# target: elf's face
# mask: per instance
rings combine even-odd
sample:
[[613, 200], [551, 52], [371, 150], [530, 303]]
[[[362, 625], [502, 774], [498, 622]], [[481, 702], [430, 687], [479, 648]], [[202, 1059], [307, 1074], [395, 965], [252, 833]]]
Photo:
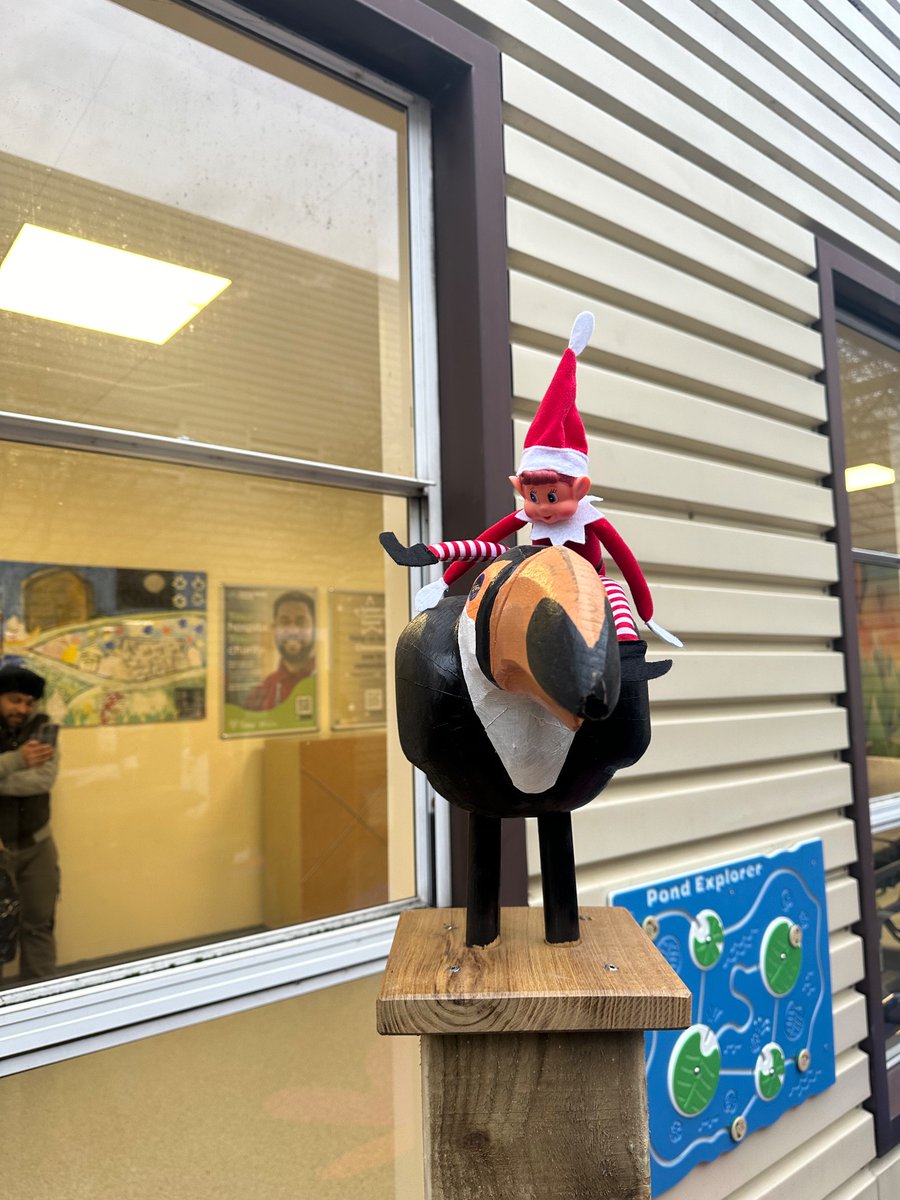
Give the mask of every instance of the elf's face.
[[511, 476], [510, 480], [523, 497], [525, 514], [530, 521], [551, 524], [564, 520], [574, 515], [580, 501], [587, 493], [590, 487], [590, 480], [585, 476], [578, 477], [571, 483], [560, 481], [550, 483], [534, 484], [523, 483], [518, 476]]

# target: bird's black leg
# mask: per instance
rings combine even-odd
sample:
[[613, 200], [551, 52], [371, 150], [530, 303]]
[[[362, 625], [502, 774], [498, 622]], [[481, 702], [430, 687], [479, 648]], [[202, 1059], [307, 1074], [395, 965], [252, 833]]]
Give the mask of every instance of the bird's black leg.
[[537, 818], [538, 827], [544, 910], [545, 938], [548, 943], [576, 942], [580, 937], [571, 817], [569, 812], [545, 814]]
[[466, 944], [472, 946], [487, 946], [499, 937], [501, 838], [501, 819], [470, 812], [468, 828], [468, 890]]

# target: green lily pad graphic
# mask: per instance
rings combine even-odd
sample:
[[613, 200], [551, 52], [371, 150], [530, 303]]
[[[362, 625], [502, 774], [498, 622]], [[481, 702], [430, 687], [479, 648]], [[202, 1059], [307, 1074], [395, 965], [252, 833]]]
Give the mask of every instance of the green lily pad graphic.
[[786, 918], [782, 917], [771, 922], [762, 939], [760, 953], [760, 968], [766, 988], [773, 996], [784, 996], [795, 986], [801, 970], [802, 962], [802, 946], [792, 944], [791, 937], [792, 923]]
[[708, 1106], [716, 1090], [720, 1076], [721, 1054], [716, 1036], [707, 1025], [694, 1025], [682, 1033], [676, 1042], [669, 1059], [668, 1076], [668, 1088], [671, 1101], [677, 1110], [684, 1116], [696, 1116]]
[[724, 929], [722, 921], [718, 914], [709, 908], [699, 912], [691, 923], [689, 946], [691, 957], [696, 965], [704, 970], [708, 970], [718, 962], [724, 948]]
[[785, 1066], [785, 1059], [781, 1048], [775, 1043], [768, 1043], [761, 1051], [757, 1059], [754, 1071], [756, 1090], [761, 1099], [769, 1101], [775, 1098], [780, 1092], [784, 1082]]

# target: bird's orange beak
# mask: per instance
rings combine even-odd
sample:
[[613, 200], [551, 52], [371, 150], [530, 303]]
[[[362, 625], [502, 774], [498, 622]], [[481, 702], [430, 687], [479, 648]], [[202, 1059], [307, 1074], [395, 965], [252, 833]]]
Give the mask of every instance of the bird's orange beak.
[[612, 615], [599, 577], [587, 561], [567, 547], [555, 546], [532, 551], [519, 561], [499, 560], [486, 568], [474, 583], [466, 605], [466, 614], [475, 622], [477, 659], [483, 673], [503, 690], [528, 695], [540, 702], [570, 729], [578, 729], [584, 719], [601, 719], [610, 713], [618, 700], [620, 678], [618, 648]]

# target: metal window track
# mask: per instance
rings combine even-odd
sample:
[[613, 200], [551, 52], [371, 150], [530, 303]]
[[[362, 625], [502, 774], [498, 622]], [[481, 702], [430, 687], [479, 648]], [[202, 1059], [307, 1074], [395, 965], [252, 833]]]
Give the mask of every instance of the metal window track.
[[181, 438], [174, 438], [119, 429], [0, 411], [0, 440], [78, 450], [196, 467], [410, 498], [421, 498], [433, 483], [429, 480], [388, 474]]

